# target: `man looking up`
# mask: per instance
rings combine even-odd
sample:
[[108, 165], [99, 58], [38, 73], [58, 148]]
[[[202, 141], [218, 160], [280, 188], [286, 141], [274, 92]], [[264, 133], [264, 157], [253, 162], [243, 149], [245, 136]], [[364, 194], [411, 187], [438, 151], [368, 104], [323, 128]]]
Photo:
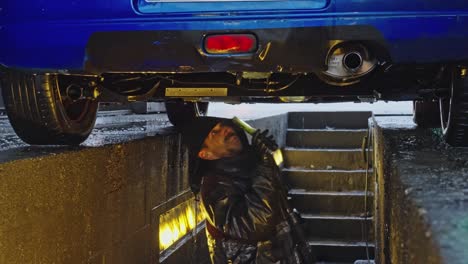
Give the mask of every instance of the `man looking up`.
[[286, 221], [285, 200], [286, 195], [280, 185], [278, 168], [274, 162], [269, 150], [278, 148], [271, 136], [267, 138], [267, 133], [256, 132], [252, 139], [252, 145], [249, 144], [245, 133], [230, 120], [210, 117], [201, 117], [196, 119], [183, 129], [183, 137], [191, 153], [197, 156], [197, 167], [192, 176], [192, 189], [196, 192], [200, 190], [202, 205], [206, 218], [208, 246], [212, 263], [216, 264], [239, 263], [254, 263], [258, 264], [271, 263], [302, 263], [296, 251], [294, 242], [290, 234], [290, 227]]

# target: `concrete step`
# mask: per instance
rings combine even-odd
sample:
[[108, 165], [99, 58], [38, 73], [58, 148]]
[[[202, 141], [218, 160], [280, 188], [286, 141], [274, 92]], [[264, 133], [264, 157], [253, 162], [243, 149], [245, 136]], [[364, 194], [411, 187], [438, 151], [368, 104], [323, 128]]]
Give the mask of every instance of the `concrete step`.
[[[283, 152], [285, 168], [283, 174], [286, 183], [292, 188], [289, 193], [291, 205], [301, 213], [305, 234], [318, 258], [319, 263], [330, 264], [336, 264], [353, 263], [357, 260], [367, 259], [365, 240], [374, 241], [373, 217], [364, 218], [363, 215], [371, 215], [373, 207], [373, 198], [374, 185], [372, 181], [372, 168], [368, 168], [367, 187], [370, 191], [365, 193], [367, 164], [365, 162], [361, 148], [363, 138], [367, 135], [368, 119], [372, 116], [371, 112], [305, 112], [288, 114], [288, 129], [286, 139], [286, 147]], [[370, 242], [369, 258], [374, 259], [374, 244]]]
[[368, 119], [372, 116], [372, 112], [290, 112], [288, 115], [288, 127], [298, 129], [323, 129], [327, 128], [344, 129], [368, 129]]
[[[333, 191], [337, 192], [348, 191], [365, 190], [366, 170], [319, 170], [297, 169], [283, 169], [283, 177], [291, 189], [301, 189], [317, 191]], [[373, 172], [371, 168], [368, 173], [368, 190], [373, 191], [374, 185], [372, 183]]]
[[374, 259], [375, 251], [375, 245], [372, 243], [367, 243], [360, 241], [351, 242], [347, 242], [332, 240], [311, 239], [308, 243], [311, 247], [319, 262], [331, 263], [353, 263], [357, 260], [367, 259], [366, 247], [368, 247], [369, 255], [369, 259]]
[[370, 241], [374, 241], [373, 222], [373, 217], [368, 218], [351, 216], [318, 215], [304, 214], [302, 216], [304, 230], [306, 237], [313, 238], [317, 238], [329, 240], [352, 241], [366, 240]]
[[335, 130], [313, 129], [287, 129], [286, 145], [289, 147], [300, 148], [361, 148], [363, 139], [367, 134], [367, 129], [343, 129]]
[[285, 148], [283, 152], [284, 160], [286, 168], [303, 168], [319, 170], [327, 169], [328, 170], [361, 170], [366, 168], [361, 149], [309, 149]]
[[[289, 191], [292, 206], [298, 210], [302, 214], [325, 215], [361, 216], [365, 214], [364, 210], [365, 192], [360, 191], [346, 192], [314, 192], [297, 189], [293, 189]], [[371, 212], [373, 201], [373, 194], [368, 192], [367, 203], [367, 213]]]

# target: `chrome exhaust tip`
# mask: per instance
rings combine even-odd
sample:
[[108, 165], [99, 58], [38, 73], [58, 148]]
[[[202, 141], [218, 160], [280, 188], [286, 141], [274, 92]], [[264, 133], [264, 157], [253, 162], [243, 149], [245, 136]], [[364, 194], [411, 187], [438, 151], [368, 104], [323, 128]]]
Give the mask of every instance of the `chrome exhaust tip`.
[[352, 42], [335, 41], [332, 45], [327, 55], [325, 63], [328, 69], [317, 74], [322, 80], [329, 84], [337, 86], [345, 86], [357, 83], [361, 80], [361, 78], [370, 73], [377, 65], [377, 61], [375, 57], [363, 44]]
[[363, 65], [363, 59], [361, 53], [354, 51], [355, 52], [350, 52], [344, 55], [343, 60], [343, 64], [346, 69], [347, 70], [351, 72], [357, 72]]

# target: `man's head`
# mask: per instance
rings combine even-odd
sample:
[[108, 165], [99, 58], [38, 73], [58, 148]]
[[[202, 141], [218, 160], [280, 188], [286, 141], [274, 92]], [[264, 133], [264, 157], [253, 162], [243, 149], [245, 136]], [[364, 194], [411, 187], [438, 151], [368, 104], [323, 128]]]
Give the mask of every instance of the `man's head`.
[[[182, 141], [188, 146], [189, 152], [189, 160], [194, 163], [190, 164], [189, 179], [190, 185], [194, 193], [198, 193], [199, 191], [201, 179], [203, 169], [206, 165], [205, 161], [219, 158], [223, 156], [230, 156], [239, 153], [249, 145], [247, 137], [244, 131], [236, 125], [230, 119], [211, 117], [197, 117], [179, 128], [182, 133]], [[227, 126], [237, 133], [236, 134], [240, 142], [240, 147], [238, 144], [236, 139], [230, 139], [232, 136], [229, 130], [224, 130], [221, 128]], [[224, 137], [224, 141], [220, 139]], [[223, 153], [219, 153], [222, 149]], [[217, 131], [219, 127], [221, 130]]]
[[230, 119], [210, 117], [198, 117], [191, 122], [186, 124], [182, 130], [183, 138], [184, 142], [188, 145], [191, 152], [201, 159], [208, 160], [213, 160], [227, 157], [231, 157], [242, 152], [244, 146], [248, 146], [248, 140], [243, 130], [233, 123]]
[[198, 157], [202, 159], [209, 160], [214, 160], [228, 157], [232, 157], [242, 152], [243, 148], [243, 145], [239, 135], [238, 134], [237, 129], [230, 124], [226, 122], [218, 122], [208, 134], [205, 139], [203, 143], [202, 147], [198, 153]]

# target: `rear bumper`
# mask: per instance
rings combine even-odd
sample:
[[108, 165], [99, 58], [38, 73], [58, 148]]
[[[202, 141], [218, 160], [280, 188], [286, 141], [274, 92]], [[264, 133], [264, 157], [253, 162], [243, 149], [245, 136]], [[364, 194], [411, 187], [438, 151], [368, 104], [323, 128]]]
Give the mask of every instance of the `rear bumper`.
[[[58, 71], [62, 70], [94, 72], [121, 71], [189, 71], [193, 72], [242, 71], [276, 71], [280, 68], [289, 71], [317, 71], [323, 66], [324, 58], [329, 40], [349, 40], [370, 41], [384, 48], [388, 58], [394, 63], [430, 63], [468, 61], [468, 13], [451, 13], [437, 14], [430, 12], [392, 15], [387, 13], [359, 14], [340, 13], [303, 16], [297, 15], [281, 19], [266, 16], [256, 19], [212, 18], [208, 17], [176, 18], [171, 19], [142, 17], [133, 19], [32, 22], [21, 24], [6, 24], [0, 28], [0, 39], [4, 40], [0, 52], [0, 64], [13, 68], [37, 69], [47, 71]], [[226, 57], [208, 57], [200, 51], [200, 45], [203, 35], [217, 32], [251, 32], [257, 35], [260, 44], [258, 53], [246, 56]], [[269, 42], [270, 48], [266, 57], [261, 60], [260, 53], [265, 50]]]

